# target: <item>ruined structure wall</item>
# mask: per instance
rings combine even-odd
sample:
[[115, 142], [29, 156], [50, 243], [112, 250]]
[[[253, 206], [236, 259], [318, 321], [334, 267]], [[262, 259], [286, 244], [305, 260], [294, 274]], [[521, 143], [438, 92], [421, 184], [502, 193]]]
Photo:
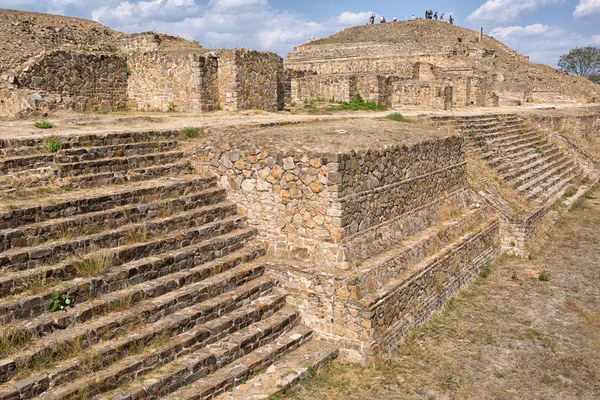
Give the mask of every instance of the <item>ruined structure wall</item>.
[[131, 55], [128, 62], [131, 73], [129, 81], [128, 92], [130, 108], [137, 110], [167, 111], [198, 112], [214, 110], [216, 106], [217, 63], [215, 58], [203, 57], [197, 54], [176, 54], [153, 52]]
[[127, 105], [127, 76], [125, 72], [126, 64], [125, 58], [113, 55], [97, 54], [78, 52], [57, 51], [42, 55], [25, 64], [13, 79], [12, 85], [8, 85], [4, 92], [4, 106], [0, 108], [3, 115], [12, 116], [36, 104], [41, 105], [50, 109], [63, 108], [72, 109], [80, 112], [87, 111], [96, 111], [104, 109], [125, 109]]
[[380, 86], [381, 82], [379, 76], [371, 74], [364, 74], [362, 75], [355, 75], [351, 80], [350, 91], [349, 95], [351, 101], [356, 94], [356, 93], [360, 93], [363, 99], [366, 101], [380, 102], [382, 89]]
[[392, 101], [392, 106], [412, 106], [429, 107], [437, 109], [451, 109], [453, 102], [453, 96], [452, 87], [443, 82], [401, 81], [396, 82], [393, 88]]
[[139, 53], [154, 52], [159, 50], [161, 40], [159, 35], [152, 32], [142, 33], [129, 35], [120, 40], [119, 46], [122, 51], [127, 53], [134, 52]]
[[342, 101], [351, 101], [351, 76], [329, 75], [309, 75], [309, 76], [298, 78], [293, 78], [292, 81], [291, 101], [298, 102], [315, 99], [332, 99]]
[[219, 52], [219, 65], [218, 76], [219, 100], [221, 107], [225, 110], [251, 109], [256, 108], [273, 111], [283, 108], [284, 98], [284, 90], [283, 59], [276, 54], [240, 49]]
[[[261, 228], [261, 236], [271, 256], [301, 260], [324, 265], [337, 265], [359, 261], [370, 256], [401, 237], [394, 234], [403, 230], [402, 225], [411, 213], [448, 195], [466, 188], [466, 167], [464, 161], [464, 138], [454, 137], [441, 140], [424, 142], [408, 148], [400, 147], [364, 152], [351, 152], [340, 154], [324, 154], [308, 152], [280, 153], [276, 151], [263, 149], [218, 151], [198, 149], [197, 160], [204, 168], [221, 176], [221, 184], [230, 190], [231, 198], [246, 210], [250, 224]], [[423, 228], [427, 225], [420, 219], [419, 227]], [[369, 248], [367, 241], [375, 241]]]

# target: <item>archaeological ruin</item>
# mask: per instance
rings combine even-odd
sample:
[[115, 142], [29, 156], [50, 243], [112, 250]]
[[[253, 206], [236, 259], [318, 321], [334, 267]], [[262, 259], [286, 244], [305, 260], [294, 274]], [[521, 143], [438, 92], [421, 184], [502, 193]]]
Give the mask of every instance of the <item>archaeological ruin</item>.
[[[9, 39], [0, 45], [0, 337], [0, 400], [51, 399], [256, 399], [281, 394], [331, 359], [362, 363], [378, 362], [392, 356], [408, 332], [428, 319], [503, 252], [527, 257], [546, 233], [600, 178], [600, 85], [535, 63], [490, 37], [437, 21], [421, 20], [350, 28], [328, 38], [309, 41], [283, 59], [278, 54], [242, 49], [207, 49], [195, 42], [152, 32], [128, 35], [87, 20], [0, 9], [0, 35]], [[358, 94], [384, 111], [337, 111], [340, 101], [350, 102]]]

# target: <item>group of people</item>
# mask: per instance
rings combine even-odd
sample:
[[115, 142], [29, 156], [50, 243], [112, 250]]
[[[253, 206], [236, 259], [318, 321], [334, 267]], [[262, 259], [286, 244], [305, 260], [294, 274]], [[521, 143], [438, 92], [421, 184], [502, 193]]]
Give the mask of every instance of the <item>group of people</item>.
[[[425, 19], [444, 21], [444, 16], [443, 12], [439, 17], [437, 10], [434, 14], [432, 10], [426, 10], [425, 15]], [[376, 17], [375, 14], [372, 14], [369, 20], [369, 24], [374, 25]], [[381, 24], [387, 23], [386, 17], [382, 15], [380, 19]], [[450, 14], [448, 21], [452, 26], [454, 23], [454, 18]], [[413, 21], [417, 19], [413, 13], [411, 18]], [[391, 22], [397, 22], [396, 16]], [[417, 18], [420, 19], [422, 18]]]

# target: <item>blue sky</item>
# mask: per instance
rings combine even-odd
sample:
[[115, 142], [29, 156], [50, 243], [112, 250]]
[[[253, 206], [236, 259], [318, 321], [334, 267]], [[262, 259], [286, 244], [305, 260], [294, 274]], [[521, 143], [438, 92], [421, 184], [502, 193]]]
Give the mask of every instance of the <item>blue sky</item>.
[[277, 52], [283, 56], [296, 46], [311, 38], [325, 37], [346, 27], [364, 24], [372, 12], [392, 18], [404, 19], [412, 15], [423, 16], [425, 8], [454, 16], [456, 24], [476, 30], [482, 25], [486, 32], [522, 53], [531, 57], [532, 61], [555, 65], [560, 55], [577, 46], [600, 45], [600, 0], [506, 0], [424, 1], [414, 2], [391, 0], [376, 1], [340, 0], [327, 1], [319, 0], [98, 0], [0, 0], [0, 8], [6, 8], [55, 13], [92, 19], [124, 32], [136, 32], [153, 30], [197, 40], [206, 47], [243, 47]]

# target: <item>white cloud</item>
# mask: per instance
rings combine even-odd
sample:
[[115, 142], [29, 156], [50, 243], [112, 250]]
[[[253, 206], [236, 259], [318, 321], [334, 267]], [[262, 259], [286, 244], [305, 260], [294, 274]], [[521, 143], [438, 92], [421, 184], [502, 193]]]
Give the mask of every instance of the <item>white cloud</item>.
[[[543, 6], [554, 4], [561, 2], [563, 0], [488, 0], [476, 10], [469, 15], [467, 19], [470, 21], [502, 21], [500, 22], [508, 21], [519, 16], [524, 12], [531, 11]], [[595, 2], [599, 0], [591, 0]]]
[[554, 26], [550, 26], [542, 24], [534, 24], [526, 26], [517, 26], [497, 27], [490, 32], [490, 36], [497, 38], [510, 47], [515, 48], [523, 54], [529, 56], [532, 62], [547, 64], [555, 66], [560, 56], [574, 48], [600, 44], [600, 35], [590, 37], [581, 35], [575, 32], [564, 29]]
[[272, 7], [268, 0], [210, 0], [206, 6], [199, 6], [192, 0], [147, 0], [138, 2], [132, 1], [121, 1], [114, 4], [97, 7], [92, 13], [92, 19], [108, 25], [113, 29], [129, 32], [137, 32], [151, 30], [181, 36], [187, 39], [196, 39], [206, 47], [243, 47], [276, 52], [283, 54], [295, 46], [311, 38], [326, 36], [348, 26], [365, 24], [372, 12], [344, 12], [324, 23], [319, 23], [305, 19], [302, 14], [278, 10]]
[[575, 10], [573, 14], [575, 18], [581, 18], [593, 16], [597, 15], [600, 16], [600, 0], [580, 0], [579, 4], [577, 5]]
[[554, 34], [562, 32], [560, 28], [550, 26], [542, 24], [532, 24], [534, 25], [522, 26], [517, 26], [499, 27], [495, 28], [490, 32], [490, 36], [500, 39], [514, 37], [537, 36], [547, 34]]
[[360, 25], [366, 24], [369, 20], [370, 16], [375, 12], [370, 11], [368, 12], [361, 12], [357, 13], [349, 12], [344, 12], [338, 16], [332, 19], [332, 22], [338, 25], [343, 25], [347, 26]]

